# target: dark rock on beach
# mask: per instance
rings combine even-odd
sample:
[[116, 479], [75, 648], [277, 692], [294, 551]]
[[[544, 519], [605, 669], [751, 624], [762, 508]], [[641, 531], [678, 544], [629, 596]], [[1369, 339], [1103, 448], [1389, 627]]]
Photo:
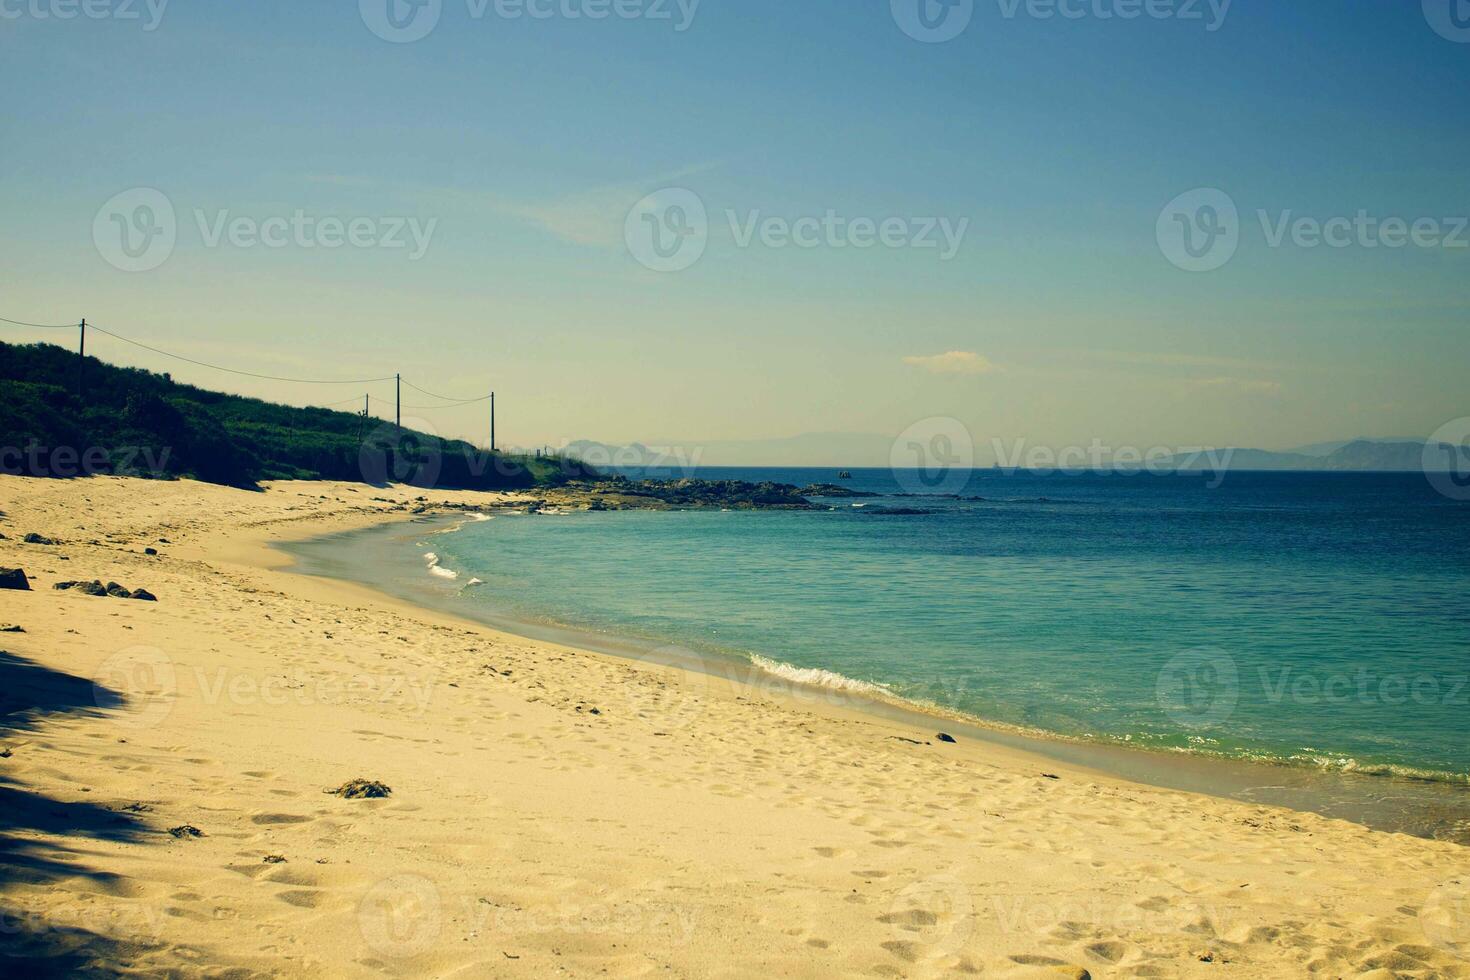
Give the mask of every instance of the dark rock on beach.
[[75, 591], [92, 596], [106, 596], [125, 599], [138, 599], [157, 602], [156, 597], [145, 589], [130, 590], [115, 582], [108, 582], [105, 586], [98, 580], [91, 581], [61, 581], [54, 584], [53, 589]]
[[340, 796], [346, 799], [384, 798], [392, 794], [392, 789], [382, 782], [358, 778], [350, 781], [334, 789], [324, 791], [330, 794]]
[[951, 743], [955, 743], [956, 739], [947, 733], [939, 732], [936, 737], [940, 742]]
[[30, 544], [51, 545], [58, 543], [52, 539], [33, 532], [25, 535], [23, 541]]
[[30, 591], [29, 581], [24, 571], [18, 568], [0, 568], [0, 589], [24, 591]]

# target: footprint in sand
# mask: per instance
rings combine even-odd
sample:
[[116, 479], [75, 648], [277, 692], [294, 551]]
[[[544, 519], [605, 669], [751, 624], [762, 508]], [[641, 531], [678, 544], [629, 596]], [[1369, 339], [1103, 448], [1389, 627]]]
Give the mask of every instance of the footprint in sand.
[[316, 819], [315, 817], [280, 813], [261, 813], [254, 815], [250, 818], [253, 824], [266, 826], [287, 825], [306, 823]]

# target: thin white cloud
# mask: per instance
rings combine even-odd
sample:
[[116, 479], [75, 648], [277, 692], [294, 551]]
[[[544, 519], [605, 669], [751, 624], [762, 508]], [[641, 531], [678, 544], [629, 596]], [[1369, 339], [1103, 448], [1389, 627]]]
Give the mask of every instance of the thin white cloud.
[[962, 351], [950, 351], [942, 354], [923, 356], [907, 356], [902, 359], [904, 364], [920, 368], [933, 374], [944, 375], [978, 375], [992, 372], [996, 368], [989, 360], [974, 352]]
[[687, 177], [714, 169], [715, 163], [703, 163], [635, 182], [603, 186], [569, 194], [550, 201], [531, 203], [505, 203], [498, 206], [500, 210], [539, 226], [552, 235], [577, 245], [607, 248], [622, 248], [624, 240], [624, 226], [629, 211], [647, 194], [671, 185]]

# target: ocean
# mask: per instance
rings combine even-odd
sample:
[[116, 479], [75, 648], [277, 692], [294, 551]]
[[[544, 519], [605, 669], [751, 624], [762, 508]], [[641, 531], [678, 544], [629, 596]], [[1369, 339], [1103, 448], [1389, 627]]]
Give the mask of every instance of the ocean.
[[[1470, 770], [1470, 505], [1443, 498], [1419, 474], [1245, 473], [1159, 476], [976, 471], [947, 495], [926, 494], [913, 473], [862, 469], [839, 481], [835, 470], [701, 468], [699, 478], [836, 484], [879, 497], [827, 499], [821, 512], [598, 512], [461, 521], [454, 533], [378, 532], [376, 586], [413, 592], [495, 625], [619, 640], [673, 662], [689, 656], [749, 666], [753, 671], [1007, 731], [1063, 740], [1332, 772], [1387, 775], [1421, 782], [1466, 784]], [[365, 578], [327, 561], [319, 549], [317, 571]]]

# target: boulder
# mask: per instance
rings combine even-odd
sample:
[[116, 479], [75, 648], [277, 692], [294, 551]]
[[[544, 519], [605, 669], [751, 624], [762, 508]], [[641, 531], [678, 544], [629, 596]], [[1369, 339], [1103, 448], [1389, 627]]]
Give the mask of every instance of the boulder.
[[0, 568], [0, 589], [31, 591], [27, 576], [23, 570], [18, 568]]
[[128, 598], [147, 601], [157, 601], [156, 596], [144, 589], [140, 588], [132, 591]]
[[92, 596], [107, 596], [107, 591], [100, 581], [94, 580], [89, 582], [58, 583], [54, 588], [63, 589], [68, 589]]
[[104, 588], [107, 595], [112, 597], [121, 598], [131, 598], [131, 592], [116, 582], [108, 582]]
[[57, 544], [54, 540], [36, 533], [29, 533], [24, 536], [23, 541], [30, 544], [53, 545]]

